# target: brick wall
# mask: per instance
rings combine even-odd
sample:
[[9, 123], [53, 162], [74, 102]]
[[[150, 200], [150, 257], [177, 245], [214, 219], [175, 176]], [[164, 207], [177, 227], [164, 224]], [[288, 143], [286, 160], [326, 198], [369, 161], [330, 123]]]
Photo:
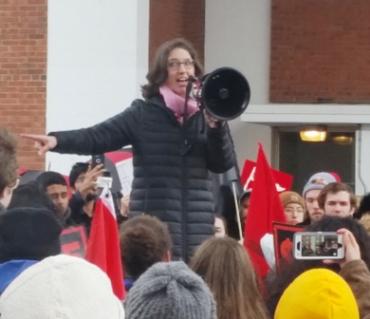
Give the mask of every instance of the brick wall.
[[[15, 133], [27, 132], [34, 133], [45, 133], [46, 82], [46, 56], [47, 34], [47, 0], [0, 0], [0, 125]], [[30, 168], [42, 168], [44, 159], [38, 156], [33, 148], [33, 143], [19, 138], [18, 160], [20, 164]]]
[[298, 0], [272, 0], [271, 51], [270, 98], [271, 102], [330, 102], [343, 103], [347, 102], [360, 103], [370, 103], [370, 1], [358, 0]]
[[151, 61], [156, 50], [161, 43], [167, 40], [177, 37], [183, 37], [192, 42], [196, 49], [202, 62], [204, 59], [204, 36], [205, 14], [205, 0], [150, 0], [149, 40], [149, 61]]

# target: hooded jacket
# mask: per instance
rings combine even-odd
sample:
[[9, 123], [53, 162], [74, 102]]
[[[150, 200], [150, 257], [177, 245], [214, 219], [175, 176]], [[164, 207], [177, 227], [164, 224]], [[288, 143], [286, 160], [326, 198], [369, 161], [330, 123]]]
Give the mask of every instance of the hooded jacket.
[[216, 173], [221, 173], [231, 168], [235, 162], [234, 148], [227, 123], [222, 121], [217, 128], [208, 128], [201, 112], [197, 112], [181, 125], [177, 120], [173, 112], [165, 106], [162, 98], [157, 96], [147, 100], [135, 100], [132, 105], [121, 113], [101, 123], [89, 128], [63, 132], [49, 133], [57, 138], [58, 144], [54, 151], [64, 153], [89, 154], [98, 154], [119, 149], [127, 145], [132, 145], [133, 153], [134, 178], [130, 200], [130, 217], [143, 213], [147, 213], [157, 217], [162, 221], [167, 223], [173, 242], [173, 257], [188, 260], [196, 246], [214, 233], [214, 201], [209, 171]]

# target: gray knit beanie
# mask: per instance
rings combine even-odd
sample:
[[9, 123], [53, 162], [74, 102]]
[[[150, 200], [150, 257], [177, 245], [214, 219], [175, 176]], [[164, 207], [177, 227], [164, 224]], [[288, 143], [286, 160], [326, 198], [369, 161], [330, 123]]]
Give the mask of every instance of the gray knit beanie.
[[339, 181], [333, 173], [323, 172], [320, 172], [313, 174], [305, 185], [302, 192], [302, 196], [304, 199], [306, 195], [309, 191], [314, 190], [320, 190], [324, 188], [327, 184], [333, 183]]
[[146, 271], [135, 283], [129, 292], [126, 301], [125, 310], [127, 319], [216, 319], [216, 305], [212, 294], [203, 280], [196, 274], [183, 262], [161, 262], [155, 264]]

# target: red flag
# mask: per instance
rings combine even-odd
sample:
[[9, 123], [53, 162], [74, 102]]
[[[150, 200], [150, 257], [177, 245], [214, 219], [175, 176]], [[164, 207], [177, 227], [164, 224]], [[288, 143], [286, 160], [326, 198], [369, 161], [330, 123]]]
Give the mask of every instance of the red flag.
[[248, 252], [255, 267], [256, 271], [262, 278], [265, 277], [268, 271], [268, 266], [263, 255], [260, 244], [261, 238], [267, 233], [272, 234], [273, 230], [272, 222], [285, 222], [285, 215], [276, 189], [271, 167], [268, 163], [261, 144], [259, 145], [256, 168], [254, 185], [250, 200], [250, 204], [245, 224], [245, 232], [244, 245]]
[[86, 259], [101, 268], [107, 274], [111, 281], [113, 290], [115, 294], [119, 299], [123, 300], [125, 296], [125, 291], [123, 283], [123, 276], [118, 229], [112, 196], [108, 188], [104, 188], [101, 196], [96, 202], [91, 226], [90, 235], [87, 246]]
[[[244, 191], [253, 190], [255, 175], [256, 163], [253, 161], [245, 160], [240, 179]], [[291, 189], [293, 182], [293, 176], [284, 172], [275, 169], [271, 169], [273, 177], [276, 183], [276, 188], [279, 194], [280, 193]]]

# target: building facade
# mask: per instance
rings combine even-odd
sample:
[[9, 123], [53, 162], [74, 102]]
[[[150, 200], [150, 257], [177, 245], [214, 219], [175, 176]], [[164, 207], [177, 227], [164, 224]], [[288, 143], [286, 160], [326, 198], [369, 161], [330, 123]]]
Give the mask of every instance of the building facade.
[[[15, 3], [9, 0], [0, 3], [0, 29], [3, 35], [0, 41], [0, 123], [17, 133], [26, 132], [42, 133], [55, 130], [70, 129], [91, 125], [117, 113], [129, 105], [132, 100], [140, 96], [140, 85], [145, 83], [145, 75], [155, 48], [163, 41], [178, 36], [190, 39], [198, 50], [208, 72], [222, 66], [231, 66], [241, 71], [247, 78], [251, 87], [251, 101], [245, 113], [238, 119], [230, 121], [240, 168], [245, 159], [255, 160], [258, 142], [262, 143], [272, 165], [296, 176], [295, 188], [298, 192], [312, 171], [322, 170], [337, 171], [344, 181], [354, 185], [357, 195], [370, 191], [370, 168], [368, 164], [370, 153], [370, 97], [369, 23], [367, 17], [370, 10], [370, 3], [358, 0], [338, 2], [334, 0], [322, 1], [303, 0], [298, 2], [283, 0], [235, 0], [228, 2], [221, 0], [112, 0], [108, 1], [94, 0], [20, 0]], [[65, 173], [78, 157], [49, 153], [45, 159], [38, 157], [28, 142], [21, 139], [19, 151], [21, 165], [31, 168], [45, 167]], [[298, 131], [306, 125], [325, 125], [329, 133], [327, 142], [322, 144], [302, 143], [298, 137]], [[335, 144], [330, 138], [340, 134], [352, 137], [351, 144]]]

